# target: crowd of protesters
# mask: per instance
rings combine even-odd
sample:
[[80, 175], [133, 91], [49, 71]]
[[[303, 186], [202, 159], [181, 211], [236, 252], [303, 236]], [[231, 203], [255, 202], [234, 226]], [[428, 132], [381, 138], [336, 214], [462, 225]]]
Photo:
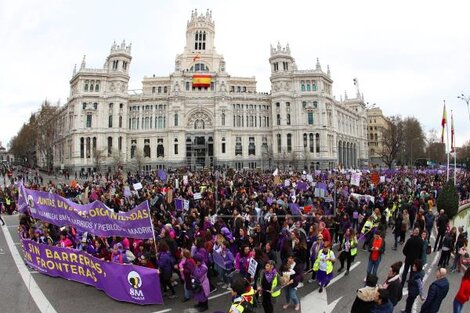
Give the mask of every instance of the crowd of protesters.
[[[296, 291], [304, 285], [304, 278], [309, 276], [308, 283], [317, 282], [321, 293], [334, 276], [334, 263], [340, 263], [339, 273], [346, 267], [347, 276], [360, 246], [370, 254], [364, 288], [359, 289], [351, 312], [392, 312], [394, 306], [402, 299], [402, 289], [407, 281], [409, 291], [404, 312], [410, 312], [415, 299], [419, 296], [424, 300], [422, 312], [437, 312], [440, 304], [430, 303], [444, 297], [429, 296], [431, 292], [446, 296], [444, 283], [435, 285], [426, 298], [423, 291], [423, 267], [431, 250], [430, 235], [435, 224], [437, 230], [434, 251], [442, 250], [437, 275], [438, 280], [446, 280], [446, 268], [450, 263], [451, 251], [456, 252], [451, 271], [461, 271], [461, 263], [467, 256], [467, 232], [463, 229], [449, 228], [449, 220], [443, 211], [435, 215], [432, 210], [445, 180], [445, 175], [437, 172], [399, 170], [382, 172], [383, 179], [377, 184], [369, 171], [363, 171], [359, 186], [350, 184], [350, 171], [317, 171], [310, 173], [285, 172], [277, 175], [252, 171], [211, 171], [171, 173], [159, 172], [139, 173], [91, 174], [82, 184], [74, 180], [70, 183], [44, 182], [42, 176], [27, 169], [19, 169], [14, 180], [22, 180], [26, 188], [53, 192], [82, 204], [99, 200], [115, 211], [127, 211], [144, 201], [149, 201], [156, 239], [140, 240], [129, 238], [100, 238], [87, 233], [81, 233], [72, 227], [60, 227], [20, 215], [19, 235], [43, 244], [82, 250], [100, 259], [123, 264], [131, 263], [157, 269], [160, 275], [162, 293], [169, 298], [176, 298], [174, 284], [182, 283], [184, 291], [182, 301], [195, 300], [199, 311], [208, 310], [208, 295], [219, 287], [232, 290], [233, 302], [232, 311], [249, 313], [250, 307], [260, 303], [266, 313], [274, 312], [273, 304], [282, 293], [285, 297], [283, 308], [291, 306], [298, 312], [301, 304]], [[388, 229], [394, 237], [394, 251], [402, 244], [405, 259], [392, 265], [384, 284], [378, 284], [377, 272], [385, 249], [385, 236]], [[10, 215], [15, 211], [18, 189], [12, 184], [1, 189], [0, 198], [2, 211]], [[461, 200], [470, 198], [470, 175], [460, 171], [457, 186]], [[457, 312], [469, 298], [468, 269], [461, 284], [465, 290], [459, 293], [454, 302]], [[225, 266], [216, 265], [213, 258], [215, 252], [222, 256]], [[175, 199], [185, 200], [184, 208], [175, 204]], [[249, 269], [251, 259], [256, 260], [256, 269]], [[135, 183], [141, 183], [143, 188], [134, 188]], [[400, 278], [402, 264], [404, 269]]]

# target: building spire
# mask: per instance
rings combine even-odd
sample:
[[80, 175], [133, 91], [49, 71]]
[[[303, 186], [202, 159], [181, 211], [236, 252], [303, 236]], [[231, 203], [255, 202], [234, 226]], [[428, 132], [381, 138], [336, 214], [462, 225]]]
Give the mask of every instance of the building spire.
[[321, 70], [321, 67], [318, 56], [316, 62], [316, 70]]
[[81, 69], [84, 69], [86, 66], [86, 55], [83, 55], [83, 57], [81, 65]]

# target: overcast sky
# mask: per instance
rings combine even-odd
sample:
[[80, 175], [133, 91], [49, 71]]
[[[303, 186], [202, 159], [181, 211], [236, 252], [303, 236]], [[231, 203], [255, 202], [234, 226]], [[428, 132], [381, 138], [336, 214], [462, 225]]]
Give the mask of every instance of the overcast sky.
[[353, 77], [357, 77], [366, 102], [375, 103], [388, 115], [414, 116], [420, 120], [425, 130], [435, 129], [440, 133], [443, 99], [454, 112], [457, 146], [470, 139], [470, 122], [466, 104], [456, 96], [463, 93], [470, 96], [470, 1], [464, 1], [324, 1], [278, 1], [240, 0], [186, 1], [172, 0], [136, 1], [126, 0], [104, 1], [0, 0], [0, 138], [4, 147], [46, 98], [64, 104], [69, 93], [69, 82], [75, 64], [80, 65], [83, 55], [87, 56], [87, 67], [101, 68], [114, 40], [132, 42], [131, 89], [141, 89], [141, 79], [146, 75], [166, 76], [173, 71], [175, 56], [184, 50], [186, 23], [193, 9], [203, 12], [212, 9], [216, 30], [215, 44], [218, 52], [224, 55], [228, 73], [234, 76], [257, 76], [257, 91], [270, 91], [269, 45], [288, 42], [299, 69], [314, 69], [317, 56], [324, 70], [329, 64], [334, 81], [333, 91], [337, 99], [347, 91], [349, 95], [354, 95]]

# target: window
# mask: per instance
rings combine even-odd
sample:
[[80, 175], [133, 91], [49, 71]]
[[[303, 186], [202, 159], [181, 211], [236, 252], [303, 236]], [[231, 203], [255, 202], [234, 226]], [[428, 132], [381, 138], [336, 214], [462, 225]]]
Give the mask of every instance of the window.
[[301, 91], [305, 91], [305, 84], [301, 84]]
[[152, 88], [152, 93], [155, 93], [156, 89], [156, 88], [154, 85]]
[[280, 114], [277, 114], [277, 124], [278, 126], [281, 125], [281, 119]]
[[94, 102], [93, 106], [95, 110], [97, 109], [97, 105], [99, 104], [95, 103]]
[[241, 137], [236, 137], [235, 154], [236, 155], [242, 155], [242, 142]]
[[108, 137], [107, 142], [107, 153], [108, 157], [110, 157], [112, 153], [112, 137]]
[[313, 107], [316, 109], [318, 106], [318, 102], [317, 101], [313, 101]]
[[86, 79], [84, 87], [84, 91], [88, 91], [89, 81], [87, 80]]
[[316, 142], [316, 153], [319, 153], [320, 151], [320, 134], [318, 133], [317, 132], [315, 136]]
[[195, 36], [195, 41], [194, 50], [205, 50], [206, 44], [206, 32], [204, 31], [196, 31]]
[[292, 134], [287, 134], [287, 151], [288, 153], [292, 152]]
[[287, 116], [287, 125], [290, 125], [291, 123], [291, 118], [290, 114], [287, 114], [286, 118]]
[[274, 64], [273, 62], [273, 67], [275, 72], [277, 72], [279, 69], [278, 63], [276, 61]]
[[306, 85], [306, 89], [307, 91], [311, 91], [311, 88], [309, 83]]
[[178, 140], [176, 137], [174, 140], [174, 154], [177, 155], [178, 153]]
[[280, 108], [280, 104], [281, 103], [277, 102], [276, 102], [275, 106], [276, 104], [276, 109], [279, 110]]
[[164, 86], [163, 91], [166, 95], [167, 92], [167, 86]]
[[149, 144], [146, 144], [144, 147], [143, 151], [144, 153], [144, 157], [149, 158], [151, 157], [151, 149]]
[[99, 90], [99, 85], [100, 81], [97, 81], [95, 87], [95, 92], [98, 92]]
[[309, 136], [309, 148], [311, 153], [315, 152], [314, 151], [314, 138], [312, 133], [310, 133]]
[[303, 136], [303, 144], [304, 148], [306, 148], [308, 144], [308, 137], [306, 133], [304, 133]]
[[215, 86], [214, 82], [211, 82], [210, 86], [210, 90], [213, 91], [214, 91], [215, 87]]
[[287, 71], [288, 69], [288, 62], [283, 62], [283, 67], [284, 71]]
[[249, 155], [256, 155], [255, 142], [255, 138], [253, 137], [249, 137], [248, 156]]
[[313, 125], [314, 121], [313, 112], [308, 112], [308, 123], [309, 125]]
[[189, 91], [190, 89], [190, 82], [186, 82], [186, 91]]
[[118, 151], [121, 152], [122, 150], [122, 139], [121, 135], [118, 139]]
[[163, 139], [157, 139], [157, 158], [160, 157], [164, 157], [164, 152]]
[[316, 83], [313, 83], [312, 85], [312, 89], [313, 91], [317, 91], [317, 87]]
[[177, 112], [174, 116], [174, 126], [177, 127], [178, 125], [178, 116]]
[[282, 135], [278, 134], [276, 135], [277, 139], [277, 152], [280, 153], [281, 153], [281, 147], [282, 149], [281, 144], [282, 146], [281, 136]]
[[118, 60], [114, 60], [113, 63], [112, 68], [113, 70], [117, 70], [119, 61]]
[[94, 83], [93, 79], [90, 83], [90, 90], [88, 91], [93, 92], [94, 88]]
[[119, 116], [119, 128], [122, 128], [122, 120], [123, 120], [122, 116]]
[[223, 154], [227, 153], [226, 152], [226, 144], [227, 143], [223, 142], [222, 143], [221, 149]]
[[108, 120], [108, 127], [111, 128], [113, 127], [113, 116], [111, 115], [109, 115]]
[[123, 69], [126, 70], [127, 68], [127, 66], [128, 62], [124, 61], [123, 62]]
[[84, 139], [82, 136], [80, 139], [80, 157], [83, 158], [84, 158]]
[[221, 117], [221, 122], [222, 126], [225, 126], [225, 114], [223, 111]]
[[86, 122], [86, 126], [87, 128], [91, 128], [92, 126], [92, 116], [91, 114], [87, 114]]

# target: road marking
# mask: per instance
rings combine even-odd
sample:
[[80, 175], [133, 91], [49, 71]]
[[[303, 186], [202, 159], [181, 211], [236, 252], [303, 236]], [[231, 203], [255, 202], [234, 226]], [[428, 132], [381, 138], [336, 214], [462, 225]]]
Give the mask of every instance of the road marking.
[[[439, 257], [440, 257], [439, 253], [436, 253], [436, 255], [432, 263], [426, 272], [426, 273], [423, 279], [423, 288], [426, 281], [429, 277], [430, 274], [437, 262]], [[413, 313], [417, 313], [418, 300], [417, 302], [416, 299], [413, 305], [412, 310]], [[419, 298], [418, 296], [417, 299]]]
[[30, 293], [38, 308], [41, 313], [58, 313], [53, 307], [37, 284], [35, 280], [24, 263], [22, 258], [19, 253], [8, 230], [7, 226], [2, 226], [2, 230], [4, 234], [7, 244], [10, 250], [12, 256], [26, 287]]
[[208, 298], [210, 300], [214, 299], [219, 297], [230, 293], [232, 291], [228, 291], [224, 292], [220, 294], [215, 295]]
[[163, 313], [172, 311], [172, 310], [170, 307], [169, 309], [165, 309], [160, 311], [152, 312], [155, 313]]
[[[305, 296], [300, 300], [301, 304], [301, 308], [303, 312], [316, 312], [329, 313], [333, 311], [338, 303], [343, 297], [343, 295], [329, 304], [327, 300], [327, 293], [328, 287], [325, 287], [323, 293], [316, 292], [316, 289]], [[330, 286], [336, 282], [340, 279], [345, 276], [345, 271], [333, 278], [330, 282], [328, 286]], [[357, 267], [362, 262], [358, 261], [353, 264], [350, 268], [350, 272]]]

